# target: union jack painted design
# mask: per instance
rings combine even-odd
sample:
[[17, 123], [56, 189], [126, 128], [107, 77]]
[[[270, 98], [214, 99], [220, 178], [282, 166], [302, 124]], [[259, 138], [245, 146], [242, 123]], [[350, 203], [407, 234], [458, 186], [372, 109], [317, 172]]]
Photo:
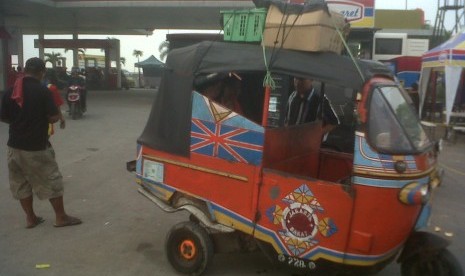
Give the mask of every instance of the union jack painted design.
[[211, 156], [233, 161], [256, 165], [260, 164], [262, 159], [264, 138], [263, 133], [227, 125], [217, 122], [204, 121], [196, 118], [192, 118], [191, 135], [191, 143], [190, 150], [197, 153]]

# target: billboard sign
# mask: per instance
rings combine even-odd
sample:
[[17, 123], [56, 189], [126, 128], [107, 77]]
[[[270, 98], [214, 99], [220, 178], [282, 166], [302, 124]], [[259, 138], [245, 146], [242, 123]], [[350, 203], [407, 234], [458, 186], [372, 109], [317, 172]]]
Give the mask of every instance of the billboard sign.
[[343, 14], [348, 21], [351, 25], [351, 28], [374, 28], [374, 0], [326, 0], [327, 3], [330, 9], [336, 12]]

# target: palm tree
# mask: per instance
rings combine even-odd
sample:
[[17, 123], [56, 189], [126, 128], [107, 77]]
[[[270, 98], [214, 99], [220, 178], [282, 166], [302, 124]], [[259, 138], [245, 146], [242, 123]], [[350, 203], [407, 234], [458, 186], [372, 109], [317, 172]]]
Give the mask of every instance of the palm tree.
[[[84, 55], [85, 55], [85, 53], [86, 49], [84, 48], [80, 48], [76, 50], [79, 52], [77, 53], [80, 53]], [[74, 50], [72, 49], [67, 48], [63, 51], [65, 51], [65, 53], [71, 50]]]
[[124, 57], [120, 57], [120, 63], [124, 66], [125, 66], [126, 60], [126, 58]]
[[159, 54], [160, 52], [160, 58], [163, 62], [165, 60], [167, 56], [170, 49], [169, 48], [170, 44], [168, 40], [164, 40], [166, 41], [161, 42], [158, 48]]
[[51, 53], [46, 53], [43, 55], [47, 58], [45, 58], [45, 63], [50, 62], [52, 64], [52, 68], [56, 68], [57, 63], [60, 61], [61, 53], [56, 53], [52, 51]]
[[[77, 49], [78, 53], [82, 54], [84, 63], [84, 67], [86, 67], [85, 54], [86, 49], [84, 48], [81, 48]], [[71, 51], [75, 49], [65, 48], [66, 49], [64, 50], [66, 54], [69, 51]], [[73, 66], [78, 66], [79, 68], [79, 64], [75, 65]]]
[[[140, 60], [139, 62], [139, 57], [143, 56], [143, 51], [135, 49], [134, 48], [133, 55], [134, 56], [137, 58], [139, 64]], [[142, 87], [141, 83], [140, 68], [139, 66], [138, 68], [138, 73], [139, 83], [139, 87]]]

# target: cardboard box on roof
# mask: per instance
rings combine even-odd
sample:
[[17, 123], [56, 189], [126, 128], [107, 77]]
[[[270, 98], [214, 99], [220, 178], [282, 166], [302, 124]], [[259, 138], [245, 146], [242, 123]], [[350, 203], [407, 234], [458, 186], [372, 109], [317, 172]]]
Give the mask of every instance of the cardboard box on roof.
[[335, 12], [328, 12], [324, 10], [318, 10], [300, 14], [283, 14], [277, 6], [270, 5], [267, 15], [265, 24], [265, 28], [263, 36], [263, 42], [265, 46], [306, 51], [328, 51], [341, 53], [343, 47], [343, 43], [336, 29], [337, 26], [345, 38], [348, 34], [349, 30], [349, 25], [346, 21], [343, 15]]

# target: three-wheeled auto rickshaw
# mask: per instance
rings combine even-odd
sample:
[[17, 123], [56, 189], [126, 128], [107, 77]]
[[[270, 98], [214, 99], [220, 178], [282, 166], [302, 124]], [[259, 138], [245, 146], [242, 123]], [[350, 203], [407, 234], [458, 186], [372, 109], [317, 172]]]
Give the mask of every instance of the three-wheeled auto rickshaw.
[[[338, 272], [375, 273], [395, 259], [401, 263], [402, 275], [462, 275], [460, 264], [447, 249], [448, 241], [420, 229], [426, 225], [430, 212], [430, 200], [433, 190], [441, 181], [437, 168], [437, 149], [424, 132], [408, 95], [399, 87], [389, 69], [377, 62], [356, 60], [333, 53], [305, 52], [264, 47], [259, 45], [217, 42], [203, 42], [192, 46], [172, 50], [168, 56], [165, 71], [146, 126], [137, 142], [137, 159], [127, 167], [136, 171], [139, 192], [168, 212], [183, 210], [190, 212], [190, 220], [174, 226], [167, 235], [165, 247], [169, 262], [179, 272], [195, 275], [203, 273], [215, 252], [225, 250], [226, 241], [237, 241], [235, 249], [246, 250], [261, 249], [274, 261], [312, 272], [332, 275]], [[293, 90], [292, 81], [294, 77], [312, 79], [320, 92], [329, 99], [330, 107], [339, 117], [339, 124], [325, 134], [324, 110], [319, 111], [316, 121], [288, 127], [284, 122], [287, 99]], [[232, 74], [240, 80], [241, 93], [236, 98], [242, 110], [236, 111], [203, 94], [200, 87], [215, 76]]]

